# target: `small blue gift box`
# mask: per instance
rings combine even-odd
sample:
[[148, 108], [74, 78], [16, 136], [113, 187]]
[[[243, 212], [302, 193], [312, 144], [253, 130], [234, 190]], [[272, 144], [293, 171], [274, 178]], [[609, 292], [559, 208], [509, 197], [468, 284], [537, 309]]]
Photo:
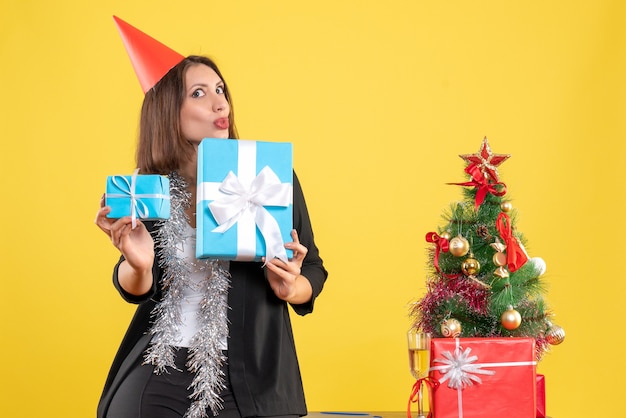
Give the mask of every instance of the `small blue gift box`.
[[138, 175], [136, 169], [132, 176], [128, 176], [116, 175], [107, 177], [105, 199], [105, 204], [112, 209], [106, 217], [116, 219], [126, 216], [132, 216], [133, 220], [138, 219], [146, 220], [167, 219], [170, 217], [169, 178], [159, 175]]
[[198, 153], [198, 178], [196, 216], [197, 225], [196, 248], [196, 258], [215, 258], [244, 261], [259, 261], [263, 256], [268, 260], [277, 257], [285, 261], [293, 254], [284, 248], [284, 243], [292, 241], [293, 181], [292, 145], [288, 143], [276, 143], [246, 140], [216, 139], [207, 138], [200, 143]]

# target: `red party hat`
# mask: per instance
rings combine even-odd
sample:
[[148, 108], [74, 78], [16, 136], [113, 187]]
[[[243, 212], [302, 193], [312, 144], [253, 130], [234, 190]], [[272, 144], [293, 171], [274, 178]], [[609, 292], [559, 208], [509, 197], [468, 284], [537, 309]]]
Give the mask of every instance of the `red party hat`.
[[144, 94], [154, 86], [169, 70], [182, 61], [185, 57], [134, 27], [116, 16], [113, 16], [121, 37], [134, 69], [143, 90]]

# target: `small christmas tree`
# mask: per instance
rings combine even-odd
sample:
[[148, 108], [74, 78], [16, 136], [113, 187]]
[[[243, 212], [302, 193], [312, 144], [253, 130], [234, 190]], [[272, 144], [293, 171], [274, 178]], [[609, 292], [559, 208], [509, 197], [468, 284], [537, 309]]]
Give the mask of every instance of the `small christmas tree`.
[[453, 203], [443, 216], [447, 223], [436, 232], [426, 234], [426, 241], [432, 244], [429, 250], [429, 275], [426, 294], [412, 306], [410, 311], [414, 328], [430, 333], [435, 337], [531, 337], [536, 339], [537, 360], [541, 358], [550, 346], [561, 343], [565, 337], [564, 330], [551, 322], [551, 314], [543, 298], [545, 287], [542, 277], [547, 267], [540, 257], [529, 258], [524, 247], [525, 239], [515, 228], [517, 211], [506, 198], [506, 185], [499, 180], [497, 167], [511, 156], [492, 153], [486, 137], [476, 154], [459, 155], [467, 164], [464, 171], [470, 176], [470, 181], [452, 184], [464, 186], [464, 201]]

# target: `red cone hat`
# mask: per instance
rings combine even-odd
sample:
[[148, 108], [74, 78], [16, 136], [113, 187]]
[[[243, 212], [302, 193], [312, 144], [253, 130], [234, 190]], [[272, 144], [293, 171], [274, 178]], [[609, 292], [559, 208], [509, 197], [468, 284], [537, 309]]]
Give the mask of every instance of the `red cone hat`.
[[113, 16], [125, 47], [144, 93], [151, 89], [168, 71], [183, 60], [185, 57], [119, 18], [115, 16]]

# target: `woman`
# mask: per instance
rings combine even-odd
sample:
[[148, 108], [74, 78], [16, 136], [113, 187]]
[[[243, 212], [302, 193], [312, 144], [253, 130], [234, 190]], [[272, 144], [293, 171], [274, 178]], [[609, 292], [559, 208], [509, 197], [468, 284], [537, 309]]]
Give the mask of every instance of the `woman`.
[[172, 217], [167, 221], [141, 222], [132, 230], [130, 216], [116, 220], [105, 218], [110, 209], [102, 202], [95, 221], [122, 254], [113, 274], [114, 283], [124, 300], [139, 304], [109, 373], [98, 409], [98, 417], [200, 417], [204, 416], [237, 417], [301, 416], [307, 414], [287, 303], [300, 315], [309, 314], [328, 276], [315, 244], [303, 194], [295, 173], [293, 187], [293, 241], [284, 245], [293, 251], [293, 258], [286, 263], [276, 259], [264, 263], [197, 260], [194, 256], [197, 149], [202, 138], [237, 138], [230, 96], [222, 75], [214, 62], [205, 57], [189, 56], [176, 65], [146, 93], [141, 115], [137, 161], [140, 173], [169, 175]]

